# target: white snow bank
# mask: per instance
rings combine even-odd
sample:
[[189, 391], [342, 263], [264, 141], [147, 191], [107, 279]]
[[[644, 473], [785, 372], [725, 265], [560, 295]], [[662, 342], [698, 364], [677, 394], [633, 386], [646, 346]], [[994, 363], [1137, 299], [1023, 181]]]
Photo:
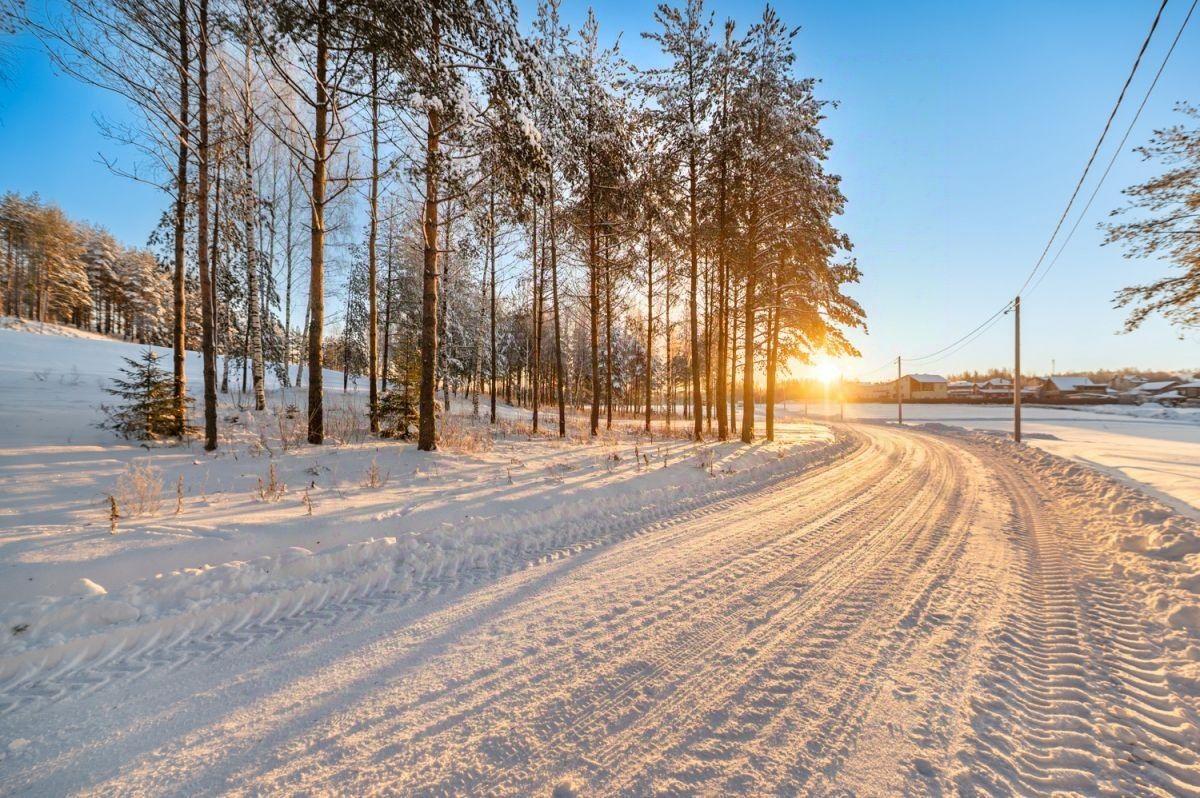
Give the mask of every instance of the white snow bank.
[[1142, 491], [1100, 471], [1030, 445], [1016, 444], [1001, 433], [964, 430], [953, 426], [934, 423], [920, 428], [945, 435], [965, 437], [987, 444], [1000, 456], [1014, 458], [1037, 474], [1040, 480], [1059, 498], [1066, 522], [1074, 521], [1082, 532], [1105, 545], [1114, 570], [1128, 575], [1141, 592], [1141, 598], [1166, 632], [1165, 646], [1176, 658], [1171, 674], [1178, 688], [1200, 696], [1200, 523]]
[[700, 453], [695, 462], [647, 471], [614, 486], [576, 493], [570, 501], [552, 502], [520, 512], [490, 516], [330, 548], [319, 554], [294, 546], [277, 555], [176, 570], [109, 590], [85, 578], [68, 595], [17, 602], [0, 610], [0, 685], [7, 687], [29, 680], [51, 668], [72, 669], [98, 659], [139, 653], [149, 648], [215, 632], [236, 630], [387, 590], [409, 597], [469, 575], [496, 575], [580, 548], [625, 537], [666, 516], [672, 517], [754, 489], [766, 480], [786, 477], [829, 462], [861, 444], [852, 432], [840, 432], [830, 440], [813, 440], [787, 448], [723, 446], [742, 452], [735, 469], [704, 469], [718, 447]]
[[[1098, 469], [1138, 487], [1180, 511], [1200, 519], [1200, 409], [1110, 405], [1071, 409], [1029, 404], [1023, 408], [1022, 428], [1029, 443], [1046, 451]], [[1011, 432], [1013, 409], [1005, 405], [905, 404], [904, 417], [905, 423], [941, 423], [969, 429]], [[844, 405], [846, 420], [895, 420], [895, 404], [857, 403]], [[813, 417], [838, 418], [838, 406], [815, 403], [808, 408]], [[792, 404], [792, 417], [801, 417], [801, 406]]]

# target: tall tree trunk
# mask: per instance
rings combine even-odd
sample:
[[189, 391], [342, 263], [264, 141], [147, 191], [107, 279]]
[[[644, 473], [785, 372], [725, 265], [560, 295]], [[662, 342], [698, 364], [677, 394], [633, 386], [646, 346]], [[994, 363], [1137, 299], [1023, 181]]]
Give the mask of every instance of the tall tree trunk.
[[664, 388], [665, 422], [666, 429], [670, 431], [674, 407], [674, 383], [673, 364], [671, 358], [671, 328], [670, 319], [672, 272], [671, 258], [668, 258], [666, 264], [664, 291], [664, 328], [665, 350], [665, 364], [666, 378]]
[[[345, 323], [343, 327], [342, 355], [343, 387], [343, 393], [348, 392], [348, 382], [351, 354], [351, 349], [350, 332], [351, 328], [349, 323]], [[346, 305], [343, 318], [347, 320], [350, 318], [350, 307], [352, 295], [348, 289], [346, 300]]]
[[443, 396], [443, 418], [450, 413], [450, 378], [449, 357], [450, 353], [449, 320], [449, 297], [451, 289], [451, 228], [454, 212], [454, 205], [449, 203], [446, 214], [444, 244], [442, 250], [442, 290], [439, 297], [440, 305], [439, 320], [440, 324], [439, 335], [440, 340], [438, 366], [441, 377]]
[[253, 147], [253, 116], [251, 84], [251, 60], [252, 36], [250, 20], [251, 7], [248, 1], [246, 5], [243, 102], [244, 120], [243, 136], [245, 193], [244, 198], [244, 221], [247, 276], [247, 291], [249, 352], [245, 355], [251, 359], [255, 411], [265, 410], [265, 394], [259, 268], [256, 235], [257, 200], [254, 182]]
[[372, 433], [379, 433], [378, 400], [378, 352], [377, 329], [378, 322], [377, 299], [377, 252], [379, 168], [379, 103], [378, 54], [373, 52], [371, 58], [371, 174], [369, 204], [368, 269], [368, 289], [369, 299], [368, 322], [368, 351], [369, 409], [370, 429]]
[[754, 379], [755, 303], [757, 260], [757, 230], [752, 210], [748, 233], [748, 250], [746, 287], [743, 302], [744, 329], [743, 378], [742, 390], [743, 396], [741, 439], [744, 444], [752, 442], [754, 435]]
[[210, 269], [213, 276], [209, 301], [214, 309], [214, 316], [220, 335], [220, 348], [222, 355], [222, 377], [220, 387], [220, 393], [229, 393], [230, 358], [233, 320], [231, 309], [228, 304], [218, 301], [221, 283], [221, 248], [220, 239], [222, 212], [222, 195], [223, 173], [222, 162], [219, 157], [214, 162], [215, 175], [213, 199], [213, 218], [211, 242], [211, 262]]
[[490, 357], [489, 377], [490, 381], [490, 423], [495, 424], [497, 420], [497, 348], [496, 325], [496, 243], [495, 220], [495, 200], [494, 187], [489, 185], [488, 232], [488, 260], [490, 272], [490, 311], [489, 315], [490, 327], [489, 335], [490, 343], [489, 353]]
[[767, 345], [767, 366], [765, 396], [765, 433], [767, 441], [774, 441], [774, 420], [776, 381], [780, 326], [781, 298], [778, 274], [774, 274], [772, 280], [774, 291], [774, 303], [768, 314], [767, 327], [768, 332]]
[[549, 223], [550, 251], [555, 347], [555, 366], [558, 412], [558, 433], [560, 438], [565, 436], [565, 386], [563, 356], [562, 351], [558, 274], [557, 265], [557, 235], [555, 219], [555, 178], [551, 167], [549, 198]]
[[284, 387], [290, 387], [290, 381], [289, 376], [292, 350], [291, 341], [291, 315], [293, 280], [293, 242], [294, 180], [293, 176], [289, 175], [287, 185], [287, 217], [285, 227], [285, 281], [286, 285], [284, 301], [285, 305], [282, 378]]
[[[691, 389], [691, 406], [693, 418], [693, 438], [697, 441], [703, 440], [703, 417], [700, 374], [701, 349], [700, 345], [698, 311], [698, 241], [699, 235], [697, 205], [697, 161], [696, 148], [693, 143], [689, 150], [689, 307], [689, 318], [691, 349], [690, 355]], [[695, 116], [693, 111], [690, 130], [695, 130]]]
[[712, 324], [712, 269], [708, 251], [706, 250], [704, 262], [704, 334], [703, 341], [704, 363], [704, 393], [705, 427], [708, 434], [712, 433], [713, 399], [712, 370], [712, 338], [711, 334]]
[[[421, 359], [421, 373], [419, 399], [418, 450], [429, 451], [436, 449], [436, 435], [434, 405], [437, 355], [438, 267], [438, 180], [441, 114], [434, 104], [430, 104], [427, 113], [427, 125], [425, 147], [425, 191], [423, 229], [422, 321], [420, 345]], [[431, 49], [434, 54], [433, 73], [439, 72], [438, 54], [440, 47], [440, 20], [438, 14], [432, 14]]]
[[174, 241], [173, 304], [173, 403], [176, 434], [182, 437], [187, 431], [186, 411], [187, 401], [186, 378], [186, 337], [187, 323], [186, 300], [186, 272], [185, 249], [188, 184], [189, 103], [190, 99], [188, 70], [189, 56], [188, 0], [180, 0], [178, 8], [179, 20], [179, 118], [176, 177], [176, 193]]
[[605, 327], [605, 389], [606, 429], [612, 429], [613, 407], [612, 393], [613, 383], [612, 338], [612, 277], [611, 254], [611, 229], [610, 234], [606, 235], [604, 251]]
[[386, 283], [385, 288], [385, 300], [383, 333], [382, 362], [380, 374], [381, 382], [381, 391], [386, 393], [388, 376], [391, 317], [393, 281], [393, 261], [394, 257], [393, 244], [393, 234], [392, 223], [389, 218], [388, 230]]
[[[310, 324], [311, 311], [312, 303], [310, 298], [306, 305], [304, 321], [302, 328], [302, 340], [301, 349], [307, 349], [307, 337]], [[296, 387], [299, 388], [303, 386], [303, 373], [304, 361], [298, 358], [295, 381]]]
[[532, 432], [537, 433], [539, 425], [540, 349], [541, 321], [541, 297], [542, 289], [539, 280], [540, 272], [537, 245], [537, 205], [535, 200], [532, 207], [531, 248], [532, 280], [533, 286], [533, 314], [532, 325], [533, 329], [531, 359], [531, 390]]
[[646, 338], [645, 387], [645, 418], [644, 427], [646, 432], [651, 432], [652, 408], [653, 316], [653, 230], [648, 224], [647, 231], [647, 315]]
[[598, 349], [599, 326], [599, 266], [598, 261], [593, 170], [589, 154], [588, 173], [587, 202], [589, 295], [590, 350], [592, 401], [589, 430], [591, 436], [597, 436], [599, 425], [599, 410], [601, 398], [601, 388], [599, 378]]
[[310, 288], [310, 313], [308, 339], [308, 443], [316, 445], [322, 444], [324, 439], [323, 403], [322, 344], [324, 321], [324, 247], [329, 98], [326, 84], [328, 63], [328, 0], [318, 0], [317, 8], [318, 16], [316, 30], [313, 160], [311, 180]]
[[208, 114], [208, 15], [209, 11], [208, 0], [199, 0], [198, 21], [198, 103], [199, 125], [197, 191], [197, 257], [200, 274], [200, 289], [202, 300], [202, 346], [205, 418], [205, 450], [210, 451], [217, 449], [217, 421], [214, 304], [211, 296], [215, 275], [210, 274], [208, 244], [208, 171], [209, 167]]
[[483, 326], [488, 302], [488, 261], [485, 256], [480, 283], [481, 294], [473, 347], [472, 381], [474, 382], [472, 397], [472, 417], [479, 418], [479, 396], [483, 388], [483, 365], [482, 342], [484, 334]]
[[730, 435], [738, 435], [738, 425], [736, 399], [738, 356], [738, 332], [739, 310], [738, 298], [739, 294], [732, 278], [730, 282], [732, 293], [732, 308], [730, 318], [731, 341], [730, 352], [730, 372], [729, 393], [730, 415]]
[[718, 437], [722, 441], [728, 439], [727, 376], [726, 364], [729, 356], [728, 321], [729, 305], [729, 280], [725, 241], [726, 233], [726, 204], [725, 167], [722, 161], [718, 183], [717, 279], [718, 285], [717, 320], [718, 324], [716, 394]]

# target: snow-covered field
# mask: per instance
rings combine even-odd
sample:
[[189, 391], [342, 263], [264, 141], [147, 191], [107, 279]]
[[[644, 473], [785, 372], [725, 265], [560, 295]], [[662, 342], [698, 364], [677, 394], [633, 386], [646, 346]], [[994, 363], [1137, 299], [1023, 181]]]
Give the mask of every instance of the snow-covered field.
[[[304, 402], [301, 393], [272, 387], [266, 412], [256, 414], [246, 396], [222, 396], [223, 446], [212, 454], [193, 444], [145, 448], [97, 427], [105, 385], [136, 346], [60, 328], [21, 325], [22, 329], [0, 329], [0, 520], [0, 628], [21, 631], [0, 636], [0, 680], [29, 680], [60, 661], [101, 657], [115, 644], [132, 647], [141, 641], [258, 622], [314, 608], [334, 598], [391, 590], [406, 591], [431, 579], [451, 579], [463, 572], [497, 573], [627, 533], [654, 517], [745, 490], [774, 473], [833, 457], [844, 446], [826, 426], [791, 424], [777, 443], [752, 446], [695, 444], [669, 435], [648, 436], [621, 429], [594, 442], [529, 435], [527, 424], [508, 420], [494, 439], [486, 424], [472, 420], [465, 401], [447, 421], [444, 451], [422, 455], [408, 442], [365, 440], [362, 392], [341, 393], [341, 374], [327, 374], [327, 428], [353, 441], [316, 447], [299, 444], [301, 412], [289, 420], [286, 405]], [[132, 512], [140, 491], [125, 487], [132, 467], [151, 467], [158, 507], [139, 516]], [[116, 496], [123, 517], [114, 536], [108, 520], [110, 494]], [[193, 352], [187, 364], [190, 388], [199, 388], [200, 358]], [[508, 419], [522, 417], [522, 410], [504, 408]], [[271, 473], [282, 488], [270, 495]]]
[[[289, 444], [285, 398], [274, 391], [267, 414], [246, 413], [231, 396], [222, 410], [228, 437], [215, 455], [194, 446], [143, 449], [94, 428], [101, 382], [132, 347], [103, 339], [0, 329], [0, 795], [381, 794], [412, 795], [1200, 795], [1200, 530], [1196, 521], [1110, 475], [1051, 453], [1039, 427], [1032, 447], [956, 427], [1003, 423], [979, 413], [902, 428], [878, 423], [823, 426], [788, 416], [777, 445], [695, 444], [661, 434], [651, 440], [624, 428], [596, 442], [532, 436], [515, 408], [495, 436], [461, 415], [450, 417], [444, 451], [419, 455], [410, 444], [366, 440], [351, 422], [362, 401], [330, 374], [330, 395], [345, 442], [320, 448]], [[162, 475], [162, 507], [109, 531], [104, 499], [131, 464], [149, 464]], [[272, 466], [286, 490], [268, 502], [257, 488]], [[1141, 436], [1143, 447], [1177, 446], [1173, 431]]]
[[[1054, 454], [1069, 458], [1130, 482], [1184, 512], [1200, 519], [1200, 408], [1171, 409], [1152, 405], [1134, 406], [1108, 405], [1084, 410], [1028, 405], [1023, 408], [1023, 431], [1026, 442]], [[1012, 407], [989, 405], [960, 405], [910, 404], [904, 407], [905, 423], [944, 423], [974, 429], [1012, 433]], [[895, 420], [897, 407], [891, 404], [846, 404], [846, 419]], [[837, 418], [838, 407], [813, 404], [808, 410], [815, 416]], [[801, 417], [800, 404], [790, 407], [795, 417]]]

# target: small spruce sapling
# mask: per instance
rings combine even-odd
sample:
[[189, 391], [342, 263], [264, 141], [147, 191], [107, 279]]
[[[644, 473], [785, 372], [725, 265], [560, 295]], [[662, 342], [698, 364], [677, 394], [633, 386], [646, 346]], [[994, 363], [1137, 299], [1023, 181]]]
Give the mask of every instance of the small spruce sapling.
[[139, 358], [124, 358], [126, 366], [120, 369], [122, 377], [112, 379], [112, 387], [106, 388], [106, 392], [118, 398], [118, 404], [112, 407], [101, 406], [108, 419], [102, 425], [127, 438], [143, 440], [154, 440], [173, 436], [178, 429], [175, 417], [172, 376], [158, 364], [159, 356], [148, 346]]

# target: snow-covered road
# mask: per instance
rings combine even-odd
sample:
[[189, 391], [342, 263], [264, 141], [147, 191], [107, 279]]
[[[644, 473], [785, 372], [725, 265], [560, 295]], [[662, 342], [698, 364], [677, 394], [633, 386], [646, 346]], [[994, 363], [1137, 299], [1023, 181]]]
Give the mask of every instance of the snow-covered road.
[[0, 740], [21, 739], [0, 762], [0, 794], [237, 794], [564, 795], [686, 793], [914, 795], [953, 793], [1017, 794], [1200, 795], [1200, 740], [1195, 683], [1175, 679], [1161, 630], [1141, 602], [1147, 585], [1113, 562], [1086, 510], [1020, 458], [997, 454], [996, 445], [977, 438], [864, 425], [852, 428], [860, 443], [837, 461], [654, 524], [633, 537], [404, 604], [370, 597], [112, 668], [80, 671], [76, 689], [56, 700], [24, 702], [0, 718]]

